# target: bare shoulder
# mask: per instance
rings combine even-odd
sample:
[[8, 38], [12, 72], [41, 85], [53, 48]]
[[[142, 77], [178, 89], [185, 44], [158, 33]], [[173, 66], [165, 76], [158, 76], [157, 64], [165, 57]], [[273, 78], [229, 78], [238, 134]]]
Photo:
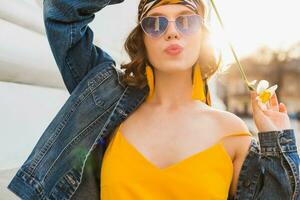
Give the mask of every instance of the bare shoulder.
[[249, 130], [245, 122], [239, 117], [233, 113], [226, 111], [214, 108], [210, 107], [212, 108], [208, 108], [206, 114], [205, 112], [206, 117], [211, 117], [209, 118], [213, 119], [214, 123], [217, 123], [220, 131], [222, 136], [222, 134], [226, 135], [227, 134], [241, 132], [245, 132], [249, 133]]
[[239, 117], [233, 113], [226, 111], [220, 110], [215, 111], [218, 112], [218, 119], [224, 129], [224, 134], [228, 133], [243, 132], [249, 132], [249, 130], [245, 122]]
[[[217, 118], [218, 122], [222, 128], [222, 132], [221, 136], [224, 135], [222, 136], [230, 135], [234, 133], [250, 133], [250, 132], [246, 124], [243, 119], [242, 119], [233, 113], [226, 111], [220, 110], [216, 110], [217, 114]], [[237, 135], [239, 136], [227, 137], [224, 139], [225, 143], [226, 146], [234, 148], [235, 156], [233, 157], [242, 159], [243, 160], [247, 153], [252, 139], [254, 137], [247, 135]]]

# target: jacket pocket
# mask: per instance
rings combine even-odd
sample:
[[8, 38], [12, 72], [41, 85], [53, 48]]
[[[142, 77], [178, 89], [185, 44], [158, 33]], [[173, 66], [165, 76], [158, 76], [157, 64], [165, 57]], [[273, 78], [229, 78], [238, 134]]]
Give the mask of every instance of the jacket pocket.
[[112, 68], [107, 70], [102, 71], [95, 75], [95, 77], [88, 82], [88, 86], [92, 93], [93, 98], [95, 105], [105, 110], [119, 98], [120, 98], [120, 95], [123, 91], [124, 90], [118, 79], [118, 75], [116, 71], [116, 69]]

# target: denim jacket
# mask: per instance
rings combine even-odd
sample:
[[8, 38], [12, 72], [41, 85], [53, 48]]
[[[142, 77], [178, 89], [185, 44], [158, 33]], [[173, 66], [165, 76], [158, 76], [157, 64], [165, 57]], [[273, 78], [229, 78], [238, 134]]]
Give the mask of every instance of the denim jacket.
[[[100, 199], [100, 172], [103, 155], [106, 149], [105, 140], [117, 127], [123, 121], [143, 103], [149, 92], [149, 88], [137, 89], [130, 86], [124, 86], [120, 81], [121, 70], [117, 68], [114, 60], [100, 48], [93, 44], [93, 33], [88, 25], [95, 17], [94, 13], [109, 5], [123, 2], [125, 0], [44, 0], [44, 20], [47, 36], [55, 59], [70, 96], [43, 133], [29, 156], [8, 185], [8, 189], [23, 199], [30, 200], [40, 199], [44, 200], [81, 199], [96, 200]], [[237, 191], [234, 199], [239, 200], [261, 199], [266, 200], [299, 200], [299, 159], [293, 128], [281, 131], [258, 132], [258, 141], [253, 137], [246, 157], [241, 169], [238, 181]]]

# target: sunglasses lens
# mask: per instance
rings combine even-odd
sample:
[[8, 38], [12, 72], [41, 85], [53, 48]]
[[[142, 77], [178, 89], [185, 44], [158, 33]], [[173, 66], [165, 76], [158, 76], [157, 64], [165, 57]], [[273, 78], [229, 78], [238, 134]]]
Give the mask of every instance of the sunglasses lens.
[[166, 30], [168, 23], [168, 22], [167, 18], [161, 16], [155, 17], [149, 16], [151, 17], [146, 17], [142, 20], [141, 25], [144, 31], [148, 34], [153, 37], [157, 37], [161, 36], [164, 31]]
[[198, 31], [202, 23], [202, 18], [198, 15], [184, 15], [182, 16], [177, 17], [176, 21], [176, 25], [179, 31], [183, 33], [184, 34], [190, 34]]

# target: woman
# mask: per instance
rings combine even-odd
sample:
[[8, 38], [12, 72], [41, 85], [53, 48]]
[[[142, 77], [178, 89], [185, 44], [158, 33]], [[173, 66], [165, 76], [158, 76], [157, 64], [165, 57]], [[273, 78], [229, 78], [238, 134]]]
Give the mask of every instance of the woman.
[[[125, 73], [116, 69], [114, 60], [101, 49], [92, 44], [92, 32], [87, 25], [94, 17], [94, 13], [109, 4], [119, 3], [123, 0], [86, 1], [82, 0], [44, 0], [45, 25], [50, 45], [55, 58], [71, 96], [45, 131], [29, 157], [13, 179], [8, 188], [24, 199], [100, 199], [168, 199], [299, 199], [299, 159], [293, 131], [284, 104], [278, 104], [275, 94], [271, 100], [271, 105], [264, 111], [255, 99], [256, 93], [251, 94], [254, 120], [259, 131], [260, 150], [246, 126], [241, 119], [231, 113], [211, 108], [207, 80], [216, 70], [217, 65], [206, 41], [208, 33], [204, 25], [205, 19], [205, 6], [202, 1], [187, 0], [165, 1], [149, 0], [141, 1], [139, 7], [138, 25], [133, 31], [125, 43], [132, 62], [123, 66]], [[97, 143], [105, 140], [107, 145], [97, 145]]]

